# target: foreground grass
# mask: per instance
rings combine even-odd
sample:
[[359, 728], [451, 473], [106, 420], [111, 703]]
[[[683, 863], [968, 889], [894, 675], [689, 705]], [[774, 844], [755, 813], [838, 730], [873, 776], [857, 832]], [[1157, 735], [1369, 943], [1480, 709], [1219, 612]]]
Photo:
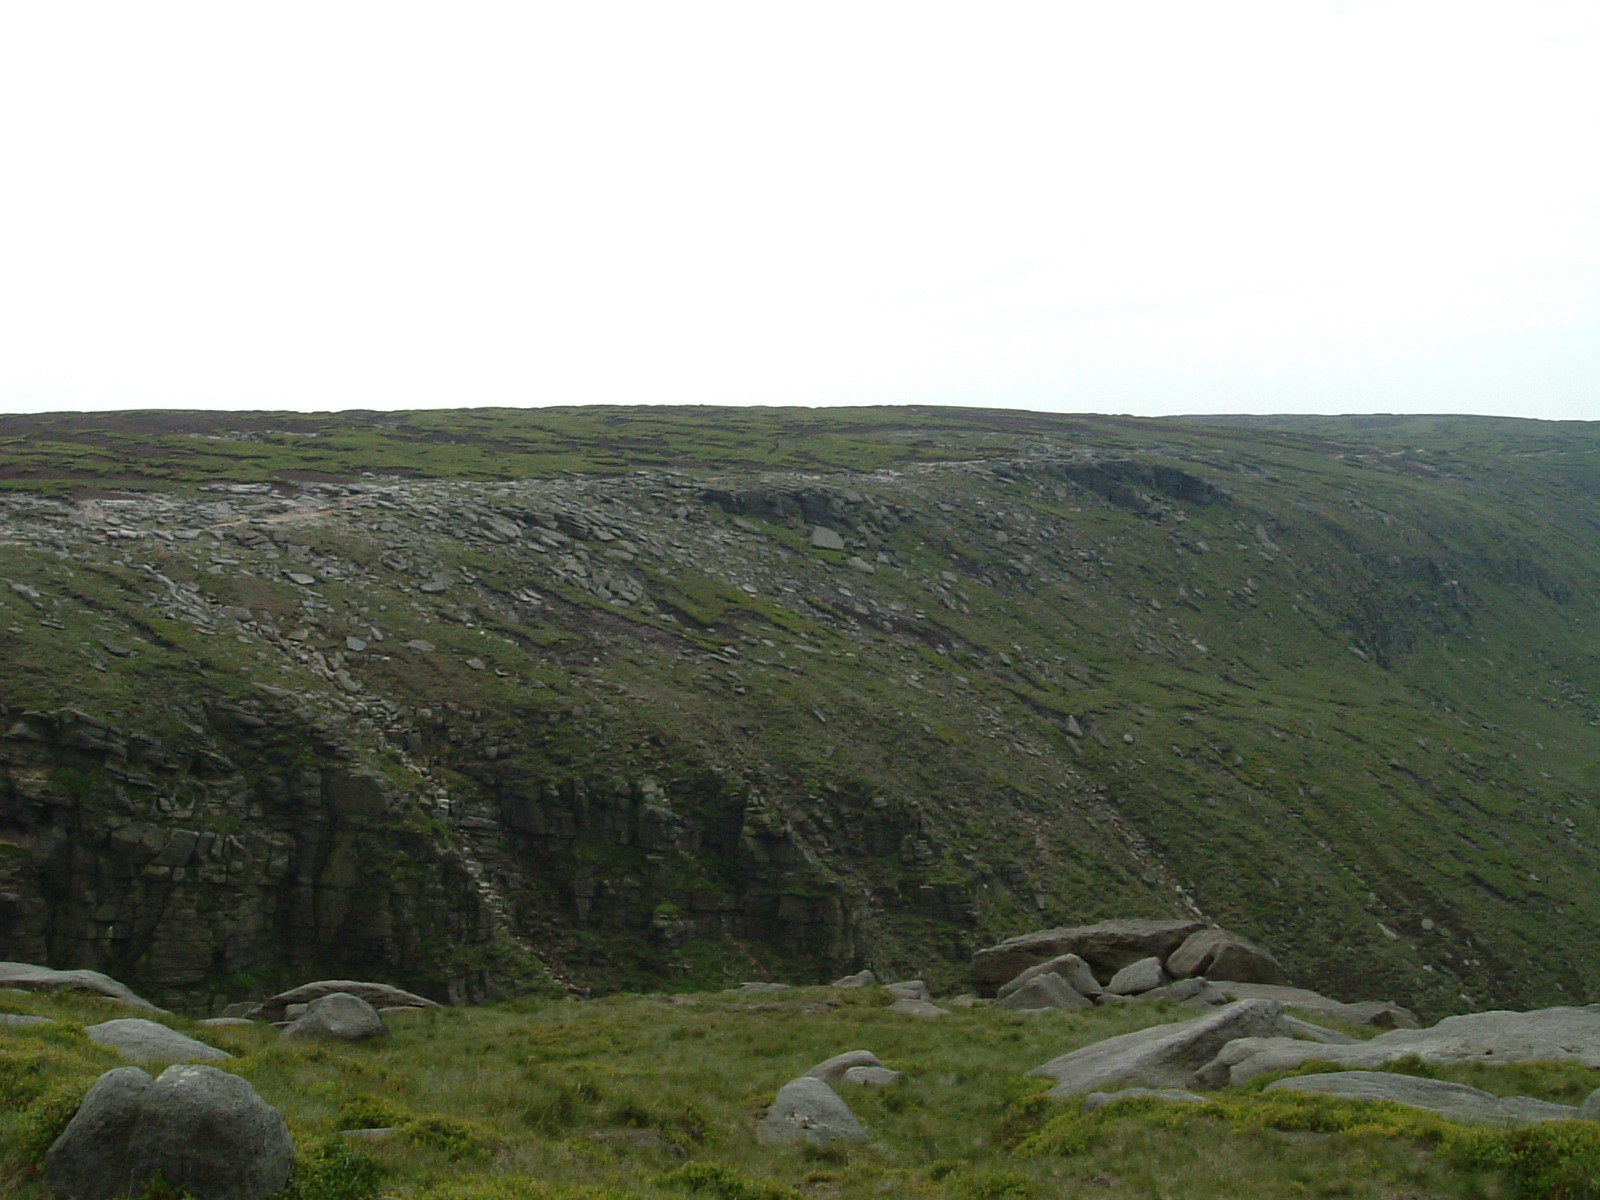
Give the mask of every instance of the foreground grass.
[[[593, 1002], [525, 1002], [474, 1009], [440, 1009], [395, 1018], [390, 1038], [362, 1046], [282, 1043], [271, 1028], [202, 1029], [176, 1017], [170, 1023], [239, 1055], [225, 1067], [246, 1078], [288, 1118], [301, 1154], [290, 1200], [554, 1200], [702, 1196], [725, 1200], [851, 1200], [890, 1195], [1005, 1200], [1063, 1197], [1487, 1197], [1600, 1195], [1600, 1127], [1584, 1123], [1509, 1132], [1469, 1130], [1404, 1108], [1246, 1090], [1202, 1106], [1163, 1106], [1130, 1100], [1089, 1115], [1050, 1098], [1024, 1073], [1057, 1053], [1188, 1012], [1155, 1005], [1023, 1017], [988, 1009], [957, 1011], [934, 1023], [888, 1013], [879, 994], [800, 988], [777, 999], [736, 995], [620, 996]], [[83, 1026], [126, 1013], [104, 1004], [0, 993], [0, 1009], [52, 1016], [58, 1025], [0, 1032], [0, 1194], [42, 1200], [39, 1159], [94, 1078], [120, 1061], [85, 1037]], [[870, 1146], [839, 1149], [758, 1147], [751, 1124], [779, 1086], [831, 1054], [868, 1048], [906, 1076], [897, 1088], [841, 1090], [876, 1139]], [[1567, 1100], [1595, 1086], [1600, 1071], [1523, 1065], [1501, 1077], [1477, 1067], [1471, 1083]], [[338, 1131], [384, 1126], [397, 1131], [380, 1139], [346, 1139]]]

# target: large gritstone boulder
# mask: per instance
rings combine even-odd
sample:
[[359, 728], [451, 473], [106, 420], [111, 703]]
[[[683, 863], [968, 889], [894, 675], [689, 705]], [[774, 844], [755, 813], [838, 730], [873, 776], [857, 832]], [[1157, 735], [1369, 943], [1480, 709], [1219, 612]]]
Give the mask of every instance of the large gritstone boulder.
[[842, 1099], [822, 1079], [804, 1076], [787, 1083], [778, 1093], [773, 1104], [757, 1124], [756, 1135], [760, 1144], [778, 1144], [801, 1141], [816, 1144], [838, 1141], [868, 1141], [870, 1136]]
[[87, 970], [58, 970], [30, 964], [0, 961], [0, 986], [32, 991], [76, 991], [102, 996], [123, 1005], [153, 1013], [164, 1011], [140, 997], [118, 981], [97, 971]]
[[75, 1116], [46, 1154], [44, 1178], [57, 1200], [119, 1200], [139, 1194], [158, 1174], [172, 1188], [200, 1200], [260, 1200], [281, 1190], [287, 1183], [294, 1155], [294, 1146], [281, 1114], [263, 1101], [246, 1081], [206, 1065], [170, 1066], [156, 1081], [139, 1068], [120, 1068], [104, 1074], [90, 1089]]
[[1274, 1036], [1282, 1031], [1280, 1006], [1271, 1001], [1251, 1000], [1235, 1002], [1187, 1021], [1157, 1026], [1107, 1039], [1054, 1059], [1029, 1073], [1054, 1079], [1051, 1095], [1064, 1096], [1129, 1086], [1185, 1089], [1192, 1085], [1195, 1072], [1212, 1060], [1226, 1044], [1240, 1038]]
[[1166, 970], [1175, 978], [1203, 976], [1210, 980], [1282, 985], [1288, 980], [1281, 966], [1270, 952], [1240, 936], [1221, 929], [1205, 929], [1192, 935], [1166, 959]]

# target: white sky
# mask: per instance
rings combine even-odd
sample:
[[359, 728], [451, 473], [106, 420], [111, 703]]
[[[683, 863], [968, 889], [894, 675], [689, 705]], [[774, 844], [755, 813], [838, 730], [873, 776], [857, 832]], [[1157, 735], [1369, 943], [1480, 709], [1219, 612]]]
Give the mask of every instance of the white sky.
[[1117, 412], [1441, 411], [1600, 419], [1600, 0], [940, 3], [527, 0], [521, 3], [18, 2], [0, 6], [0, 411], [146, 407], [331, 408], [602, 403], [938, 403]]

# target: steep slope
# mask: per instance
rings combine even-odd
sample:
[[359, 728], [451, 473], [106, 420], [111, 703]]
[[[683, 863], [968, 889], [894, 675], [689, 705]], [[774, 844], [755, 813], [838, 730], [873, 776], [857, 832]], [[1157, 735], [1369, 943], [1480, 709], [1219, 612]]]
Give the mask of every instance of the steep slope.
[[231, 997], [303, 974], [378, 973], [435, 994], [473, 995], [547, 976], [589, 987], [707, 984], [762, 971], [803, 981], [863, 964], [955, 980], [975, 946], [1027, 928], [1113, 916], [1200, 913], [1271, 944], [1298, 979], [1333, 992], [1381, 993], [1426, 1009], [1594, 998], [1600, 974], [1600, 904], [1595, 857], [1600, 672], [1592, 581], [1600, 568], [1600, 428], [1437, 418], [1147, 421], [950, 410], [639, 410], [338, 415], [128, 414], [1, 419], [0, 702], [0, 956], [102, 968], [171, 1000]]

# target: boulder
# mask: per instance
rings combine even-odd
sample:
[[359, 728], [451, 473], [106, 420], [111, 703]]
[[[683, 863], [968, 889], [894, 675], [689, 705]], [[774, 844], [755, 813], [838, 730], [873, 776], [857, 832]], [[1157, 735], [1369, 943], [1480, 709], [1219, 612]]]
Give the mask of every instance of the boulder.
[[197, 1024], [204, 1027], [246, 1027], [256, 1025], [255, 1021], [241, 1017], [216, 1017], [199, 1020]]
[[896, 998], [927, 1001], [932, 999], [931, 992], [926, 982], [920, 979], [914, 979], [885, 985], [885, 991]]
[[1137, 919], [1105, 921], [1094, 925], [1051, 929], [1014, 937], [975, 953], [972, 966], [973, 980], [981, 995], [993, 995], [996, 990], [1028, 968], [1069, 953], [1083, 958], [1099, 977], [1108, 977], [1129, 964], [1151, 955], [1164, 959], [1194, 933], [1206, 927], [1201, 921], [1184, 919]]
[[836, 988], [847, 989], [854, 989], [867, 987], [878, 983], [875, 973], [869, 969], [852, 975], [848, 975], [835, 981], [832, 986]]
[[1374, 1069], [1411, 1055], [1429, 1063], [1481, 1062], [1495, 1064], [1535, 1061], [1570, 1061], [1600, 1069], [1600, 1013], [1586, 1008], [1557, 1007], [1526, 1012], [1489, 1011], [1447, 1018], [1429, 1029], [1396, 1029], [1367, 1041], [1344, 1045], [1315, 1044], [1280, 1036], [1245, 1035], [1256, 1040], [1223, 1047], [1204, 1073], [1213, 1083], [1238, 1085], [1267, 1072], [1291, 1070], [1312, 1059], [1348, 1068]]
[[342, 993], [332, 993], [310, 1003], [304, 1013], [284, 1028], [281, 1034], [282, 1038], [316, 1038], [346, 1041], [359, 1041], [383, 1035], [388, 1032], [383, 1020], [373, 1006], [358, 996]]
[[856, 1066], [845, 1071], [842, 1077], [843, 1082], [861, 1086], [889, 1086], [898, 1083], [902, 1076], [900, 1072], [882, 1067], [866, 1066]]
[[888, 1007], [890, 1012], [922, 1018], [938, 1018], [948, 1014], [946, 1010], [926, 1000], [902, 998], [896, 1001]]
[[1106, 990], [1115, 995], [1135, 995], [1152, 991], [1171, 982], [1158, 957], [1150, 956], [1128, 965], [1117, 971], [1108, 984]]
[[45, 1181], [57, 1200], [118, 1200], [139, 1193], [158, 1174], [173, 1188], [200, 1200], [261, 1200], [286, 1186], [295, 1150], [283, 1118], [242, 1079], [207, 1066], [171, 1066], [156, 1080], [138, 1068], [120, 1068], [104, 1074], [89, 1090], [75, 1116], [45, 1154]]
[[224, 1015], [236, 1015], [255, 1016], [261, 1020], [272, 1023], [284, 1020], [286, 1007], [292, 1004], [307, 1004], [324, 996], [340, 993], [356, 996], [374, 1007], [439, 1007], [434, 1001], [386, 984], [345, 980], [323, 980], [305, 984], [272, 997], [261, 1004], [258, 1012], [233, 1013], [225, 1010]]
[[145, 1000], [111, 977], [92, 970], [57, 970], [36, 965], [13, 962], [0, 962], [0, 987], [9, 987], [29, 991], [79, 991], [101, 996], [126, 1006], [154, 1013], [161, 1013], [165, 1011]]
[[855, 1050], [836, 1055], [818, 1064], [805, 1073], [807, 1077], [815, 1078], [831, 1083], [843, 1077], [848, 1070], [858, 1067], [882, 1068], [883, 1064], [871, 1051]]
[[811, 545], [816, 548], [832, 550], [843, 550], [845, 546], [844, 540], [838, 532], [830, 528], [818, 525], [813, 527], [811, 535]]
[[822, 1080], [807, 1075], [785, 1084], [756, 1127], [756, 1141], [764, 1145], [804, 1142], [819, 1144], [837, 1141], [868, 1141], [870, 1136], [845, 1102]]
[[86, 1032], [91, 1041], [115, 1049], [127, 1061], [138, 1063], [177, 1063], [221, 1061], [232, 1057], [229, 1053], [189, 1037], [156, 1022], [142, 1018], [121, 1018], [88, 1027]]
[[1166, 969], [1174, 977], [1204, 976], [1214, 981], [1233, 981], [1274, 985], [1286, 984], [1287, 977], [1281, 966], [1269, 951], [1242, 937], [1222, 929], [1204, 929], [1189, 936], [1166, 960]]
[[994, 1003], [996, 1007], [1018, 1012], [1083, 1009], [1094, 1007], [1092, 1002], [1078, 993], [1054, 972], [1038, 975]]
[[1338, 1019], [1349, 1023], [1389, 1029], [1415, 1029], [1421, 1027], [1418, 1018], [1408, 1010], [1386, 1001], [1345, 1003], [1334, 1000], [1307, 989], [1284, 986], [1227, 981], [1214, 984], [1231, 999], [1272, 999], [1287, 1007], [1294, 1007], [1325, 1019]]
[[1076, 954], [1065, 954], [1028, 968], [998, 989], [995, 997], [1001, 1000], [1039, 975], [1049, 973], [1058, 975], [1079, 995], [1092, 999], [1102, 993], [1104, 989], [1095, 978], [1087, 963]]
[[1156, 1089], [1140, 1087], [1135, 1087], [1113, 1092], [1092, 1092], [1084, 1098], [1081, 1111], [1088, 1113], [1112, 1103], [1132, 1099], [1152, 1099], [1173, 1103], [1205, 1103], [1207, 1098], [1193, 1092], [1179, 1089]]
[[1399, 1074], [1367, 1071], [1350, 1071], [1294, 1077], [1269, 1084], [1264, 1090], [1310, 1093], [1357, 1101], [1386, 1101], [1426, 1110], [1463, 1124], [1507, 1126], [1577, 1118], [1581, 1109], [1524, 1097], [1501, 1097], [1471, 1086]]
[[1161, 1088], [1189, 1088], [1195, 1072], [1211, 1061], [1224, 1046], [1238, 1038], [1278, 1034], [1281, 1030], [1281, 1009], [1275, 1002], [1263, 1000], [1238, 1001], [1186, 1021], [1161, 1025], [1097, 1042], [1047, 1062], [1029, 1073], [1054, 1079], [1050, 1095], [1065, 1096], [1131, 1085]]

